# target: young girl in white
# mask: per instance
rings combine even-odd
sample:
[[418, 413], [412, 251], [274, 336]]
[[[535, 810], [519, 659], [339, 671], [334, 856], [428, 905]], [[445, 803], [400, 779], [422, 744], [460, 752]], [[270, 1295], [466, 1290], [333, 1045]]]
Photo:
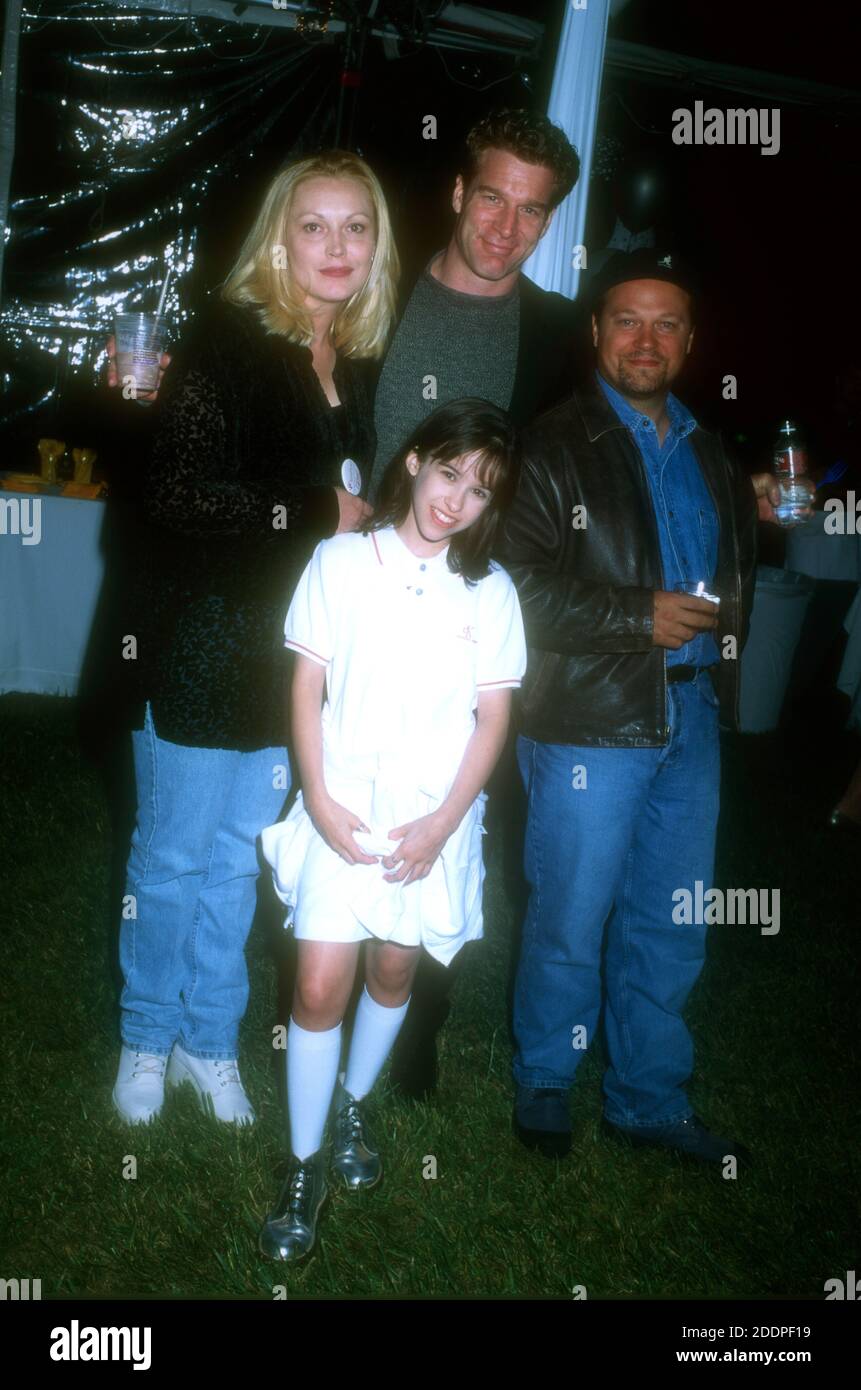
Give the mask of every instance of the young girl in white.
[[[263, 831], [263, 853], [273, 868], [277, 893], [290, 909], [298, 945], [298, 970], [287, 1044], [287, 1089], [293, 1155], [287, 1181], [260, 1237], [263, 1254], [286, 1261], [303, 1257], [314, 1245], [318, 1215], [327, 1193], [323, 1135], [332, 1108], [332, 1172], [352, 1190], [375, 1186], [383, 1172], [360, 1105], [378, 1077], [405, 1016], [420, 946], [446, 965], [467, 941], [481, 936], [483, 787], [502, 749], [509, 720], [511, 694], [525, 671], [526, 651], [518, 599], [509, 576], [489, 559], [502, 513], [516, 487], [517, 452], [513, 426], [503, 410], [471, 398], [443, 406], [421, 423], [389, 468], [367, 531], [336, 536], [319, 544], [295, 592], [285, 623], [285, 644], [296, 653], [291, 699], [292, 730], [302, 789], [286, 820]], [[361, 943], [365, 941], [365, 988], [358, 1005], [343, 1084], [338, 1082], [342, 1019], [351, 995]]]

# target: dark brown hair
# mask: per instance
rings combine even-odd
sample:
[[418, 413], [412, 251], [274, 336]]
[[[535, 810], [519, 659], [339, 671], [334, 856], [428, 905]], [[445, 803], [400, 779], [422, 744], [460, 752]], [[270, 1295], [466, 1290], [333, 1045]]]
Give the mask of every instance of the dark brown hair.
[[502, 149], [527, 163], [545, 166], [553, 170], [554, 180], [548, 211], [553, 211], [565, 198], [577, 182], [580, 171], [580, 161], [577, 151], [560, 128], [543, 115], [522, 109], [503, 108], [484, 117], [467, 133], [460, 171], [466, 188], [475, 178], [480, 157], [487, 149]]
[[422, 464], [451, 462], [465, 455], [480, 453], [476, 475], [493, 493], [487, 506], [472, 525], [451, 537], [447, 557], [448, 568], [471, 584], [490, 573], [490, 559], [503, 513], [513, 498], [519, 477], [520, 455], [518, 432], [510, 416], [502, 409], [481, 398], [463, 398], [441, 406], [420, 422], [391, 461], [383, 477], [374, 512], [364, 530], [373, 531], [402, 524], [410, 511], [414, 478], [405, 465], [407, 456], [414, 450]]

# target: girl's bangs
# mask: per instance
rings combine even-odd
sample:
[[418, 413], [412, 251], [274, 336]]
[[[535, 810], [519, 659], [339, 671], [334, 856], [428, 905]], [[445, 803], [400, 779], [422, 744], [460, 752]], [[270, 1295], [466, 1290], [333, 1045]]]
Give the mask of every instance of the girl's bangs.
[[[479, 455], [475, 470], [476, 479], [483, 486], [494, 492], [500, 481], [504, 465], [504, 455], [491, 448], [485, 448]], [[454, 452], [444, 451], [431, 455], [427, 462], [441, 464], [450, 464], [467, 454], [476, 453], [476, 449], [462, 448]]]
[[485, 449], [480, 456], [475, 469], [476, 476], [481, 484], [494, 491], [501, 480], [504, 468], [504, 456], [497, 452]]

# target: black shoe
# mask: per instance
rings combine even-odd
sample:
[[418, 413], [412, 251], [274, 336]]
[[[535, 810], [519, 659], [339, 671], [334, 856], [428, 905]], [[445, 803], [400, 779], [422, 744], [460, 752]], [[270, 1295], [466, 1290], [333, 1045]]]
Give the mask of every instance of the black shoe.
[[426, 1101], [436, 1092], [438, 1077], [437, 1037], [450, 1012], [450, 995], [467, 959], [467, 949], [463, 947], [447, 968], [422, 950], [413, 984], [412, 996], [405, 1020], [392, 1051], [389, 1081], [405, 1097], [415, 1101]]
[[316, 1239], [319, 1214], [327, 1196], [327, 1187], [325, 1178], [326, 1152], [321, 1148], [317, 1153], [303, 1160], [292, 1156], [288, 1174], [274, 1209], [267, 1217], [259, 1237], [259, 1248], [262, 1254], [274, 1260], [292, 1261], [301, 1259], [313, 1249]]
[[403, 1040], [399, 1037], [392, 1053], [389, 1082], [404, 1097], [419, 1102], [427, 1101], [436, 1092], [438, 1081], [438, 1058], [435, 1033], [421, 1036], [406, 1036]]
[[345, 1183], [350, 1192], [373, 1188], [382, 1178], [382, 1165], [378, 1150], [369, 1130], [363, 1106], [350, 1095], [338, 1081], [333, 1101], [331, 1170]]
[[560, 1088], [531, 1088], [517, 1084], [513, 1121], [514, 1133], [524, 1146], [549, 1158], [563, 1158], [571, 1151], [571, 1125], [568, 1104], [568, 1091]]
[[735, 1157], [740, 1164], [748, 1165], [752, 1160], [748, 1150], [734, 1141], [711, 1133], [697, 1115], [667, 1125], [629, 1129], [618, 1126], [604, 1119], [602, 1126], [604, 1132], [635, 1147], [658, 1147], [701, 1162], [722, 1164], [727, 1157]]
[[431, 1098], [437, 1090], [439, 1068], [438, 1063], [437, 1037], [450, 1012], [450, 1002], [441, 998], [419, 998], [412, 1001], [404, 1024], [396, 1040], [391, 1056], [389, 1082], [402, 1096], [421, 1103]]

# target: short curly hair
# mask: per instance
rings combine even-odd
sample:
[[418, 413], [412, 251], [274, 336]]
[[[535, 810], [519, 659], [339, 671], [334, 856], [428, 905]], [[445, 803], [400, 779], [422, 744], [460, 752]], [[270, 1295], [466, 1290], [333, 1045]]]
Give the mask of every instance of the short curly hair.
[[472, 127], [466, 137], [462, 159], [461, 172], [465, 186], [469, 185], [476, 175], [480, 156], [488, 149], [500, 149], [508, 152], [527, 163], [546, 166], [552, 170], [554, 177], [549, 210], [555, 209], [565, 198], [577, 182], [580, 171], [579, 155], [562, 130], [543, 115], [523, 109], [504, 108], [488, 114]]

